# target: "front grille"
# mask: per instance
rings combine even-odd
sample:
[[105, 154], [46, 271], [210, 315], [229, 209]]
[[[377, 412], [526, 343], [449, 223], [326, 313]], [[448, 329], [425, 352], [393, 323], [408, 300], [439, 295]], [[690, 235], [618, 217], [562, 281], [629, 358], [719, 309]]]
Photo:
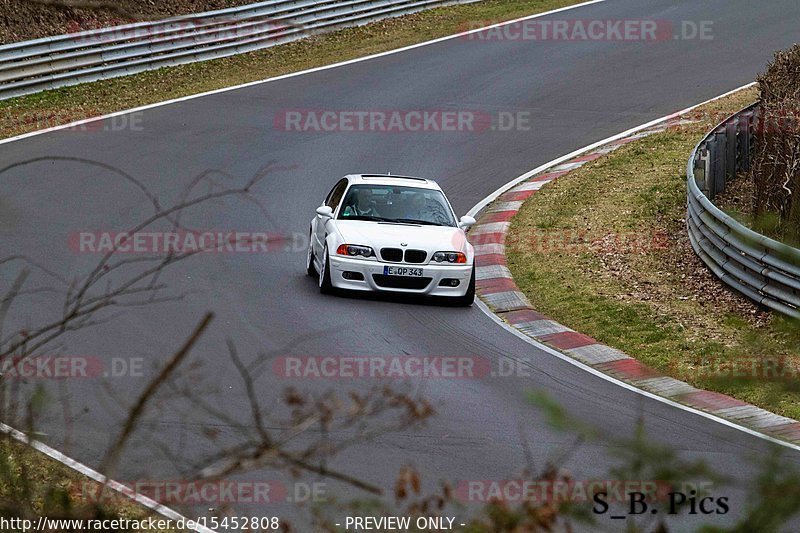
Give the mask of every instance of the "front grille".
[[380, 251], [382, 259], [386, 261], [395, 262], [401, 262], [403, 257], [403, 251], [398, 248], [382, 248]]
[[427, 257], [427, 253], [422, 250], [405, 250], [405, 262], [410, 263], [423, 263]]
[[432, 279], [431, 277], [419, 277], [397, 276], [389, 276], [381, 274], [373, 274], [373, 279], [376, 284], [381, 287], [403, 289], [420, 290], [425, 289]]

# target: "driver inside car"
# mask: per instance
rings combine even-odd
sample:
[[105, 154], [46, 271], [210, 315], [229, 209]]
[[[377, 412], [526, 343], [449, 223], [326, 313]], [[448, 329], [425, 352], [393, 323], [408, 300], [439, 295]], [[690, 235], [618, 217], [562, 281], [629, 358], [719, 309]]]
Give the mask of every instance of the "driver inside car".
[[427, 210], [427, 204], [425, 196], [421, 192], [413, 195], [404, 215], [402, 218], [416, 220], [427, 220], [426, 214]]
[[356, 194], [356, 200], [354, 204], [348, 205], [345, 208], [343, 212], [343, 216], [380, 216], [374, 207], [372, 201], [372, 195], [370, 189], [359, 189]]

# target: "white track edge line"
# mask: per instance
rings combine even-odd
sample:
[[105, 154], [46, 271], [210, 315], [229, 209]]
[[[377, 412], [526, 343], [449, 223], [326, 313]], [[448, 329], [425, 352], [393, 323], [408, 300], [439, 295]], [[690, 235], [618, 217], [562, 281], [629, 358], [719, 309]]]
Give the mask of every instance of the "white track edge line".
[[[708, 412], [697, 409], [645, 390], [606, 374], [528, 336], [502, 320], [482, 301], [478, 298], [476, 304], [483, 313], [500, 326], [526, 342], [543, 351], [594, 375], [630, 391], [679, 409], [705, 418], [781, 446], [800, 451], [800, 446], [771, 436], [748, 427], [737, 424]], [[555, 159], [530, 171], [502, 186], [474, 206], [467, 214], [473, 216], [509, 189], [541, 172], [593, 149], [643, 130], [745, 89], [755, 86], [756, 82], [752, 82], [682, 110], [625, 131]]]
[[505, 329], [526, 342], [543, 351], [607, 381], [638, 394], [690, 413], [697, 415], [748, 434], [800, 452], [800, 446], [768, 435], [730, 421], [708, 412], [697, 409], [645, 390], [606, 374], [578, 360], [572, 358], [557, 350], [535, 340], [505, 322], [490, 310], [486, 304], [479, 299], [475, 299], [477, 306], [491, 319]]
[[55, 131], [72, 128], [96, 121], [102, 120], [195, 99], [254, 86], [344, 66], [374, 59], [434, 44], [494, 28], [542, 17], [607, 1], [608, 0], [590, 0], [577, 4], [563, 7], [511, 20], [418, 43], [399, 48], [335, 63], [255, 81], [195, 94], [124, 110], [31, 132], [0, 140], [0, 145]]
[[[176, 511], [132, 490], [121, 483], [110, 479], [87, 466], [69, 457], [49, 446], [39, 441], [31, 439], [28, 435], [5, 424], [0, 421], [0, 432], [7, 434], [16, 440], [35, 449], [54, 460], [101, 484], [105, 485], [117, 492], [133, 500], [144, 507], [165, 517], [175, 522], [182, 521], [186, 523], [190, 520]], [[196, 523], [194, 530], [203, 533], [215, 533], [215, 531]]]

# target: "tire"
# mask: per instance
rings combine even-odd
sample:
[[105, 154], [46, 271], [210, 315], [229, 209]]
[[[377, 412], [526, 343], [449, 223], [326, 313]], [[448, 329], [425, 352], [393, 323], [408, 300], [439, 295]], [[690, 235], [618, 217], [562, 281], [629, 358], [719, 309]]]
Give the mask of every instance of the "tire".
[[314, 260], [315, 260], [313, 252], [312, 244], [311, 243], [311, 239], [313, 239], [313, 235], [310, 235], [309, 244], [307, 254], [307, 272], [308, 276], [316, 278], [319, 275], [314, 264]]
[[475, 267], [473, 264], [472, 272], [468, 288], [466, 294], [462, 296], [454, 298], [454, 305], [461, 307], [468, 307], [472, 305], [474, 301], [475, 297]]
[[331, 294], [335, 291], [331, 281], [330, 272], [330, 265], [327, 247], [324, 249], [323, 256], [322, 268], [318, 275], [320, 294]]

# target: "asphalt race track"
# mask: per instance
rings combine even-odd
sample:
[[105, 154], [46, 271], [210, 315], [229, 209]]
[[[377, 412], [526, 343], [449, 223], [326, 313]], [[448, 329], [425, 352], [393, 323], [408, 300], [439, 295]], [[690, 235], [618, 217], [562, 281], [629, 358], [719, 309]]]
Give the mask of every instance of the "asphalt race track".
[[[0, 256], [21, 253], [67, 278], [85, 273], [100, 256], [71, 250], [69, 240], [81, 231], [121, 231], [152, 214], [152, 205], [139, 189], [108, 168], [84, 161], [52, 158], [71, 157], [110, 165], [140, 180], [167, 205], [178, 200], [193, 178], [210, 169], [221, 183], [243, 183], [269, 162], [275, 167], [252, 193], [265, 209], [245, 200], [223, 199], [186, 213], [183, 221], [192, 228], [272, 232], [302, 240], [315, 209], [338, 178], [349, 172], [390, 172], [437, 178], [460, 215], [506, 182], [547, 161], [601, 139], [750, 82], [775, 51], [800, 39], [800, 4], [792, 0], [753, 2], [742, 0], [611, 0], [550, 16], [562, 19], [636, 20], [713, 21], [712, 40], [663, 39], [656, 42], [486, 41], [457, 38], [370, 60], [146, 110], [137, 116], [137, 126], [113, 131], [57, 131], [0, 146], [0, 167], [35, 159], [0, 174]], [[530, 370], [528, 376], [475, 379], [430, 379], [395, 383], [426, 395], [438, 412], [423, 428], [385, 435], [342, 452], [328, 465], [386, 488], [389, 504], [397, 471], [408, 463], [420, 469], [425, 487], [434, 488], [439, 480], [502, 480], [517, 476], [531, 458], [537, 468], [572, 445], [576, 434], [554, 430], [526, 397], [530, 390], [546, 393], [577, 420], [602, 432], [603, 438], [580, 445], [564, 462], [576, 479], [609, 478], [608, 469], [618, 462], [611, 437], [630, 436], [640, 416], [651, 440], [673, 447], [686, 460], [701, 460], [746, 487], [753, 474], [752, 458], [771, 452], [766, 441], [625, 390], [532, 347], [495, 324], [475, 306], [466, 310], [426, 303], [357, 297], [323, 297], [304, 271], [305, 249], [300, 245], [270, 253], [216, 253], [192, 257], [162, 277], [174, 294], [190, 291], [182, 300], [127, 310], [111, 321], [66, 335], [56, 352], [110, 359], [144, 358], [144, 375], [47, 382], [52, 400], [38, 425], [44, 441], [94, 468], [156, 364], [177, 350], [207, 309], [216, 313], [211, 328], [194, 348], [179, 379], [231, 420], [224, 421], [167, 387], [155, 401], [114, 476], [121, 480], [184, 478], [189, 464], [251, 424], [249, 401], [224, 342], [230, 336], [245, 362], [263, 359], [255, 390], [268, 407], [288, 384], [305, 391], [367, 389], [373, 380], [284, 379], [272, 373], [271, 358], [287, 355], [448, 355], [514, 361]], [[282, 131], [274, 127], [276, 115], [295, 110], [479, 110], [488, 114], [529, 112], [531, 128], [456, 132]], [[13, 326], [35, 323], [57, 312], [60, 300], [46, 292], [21, 298]], [[688, 531], [703, 522], [729, 523], [745, 501], [740, 488], [714, 489], [731, 498], [731, 514], [720, 517], [683, 517], [675, 529]], [[236, 505], [245, 514], [295, 516], [289, 505]], [[327, 491], [340, 499], [366, 497], [360, 490], [330, 483]], [[286, 480], [276, 472], [252, 472], [240, 478]], [[34, 270], [29, 283], [46, 285], [48, 276]], [[6, 266], [1, 284], [11, 283], [17, 268]], [[618, 520], [599, 519], [610, 531], [621, 526]], [[786, 449], [786, 461], [800, 462], [800, 454]], [[187, 511], [196, 515], [213, 506], [201, 505]], [[344, 432], [328, 437], [334, 441], [349, 436]]]

